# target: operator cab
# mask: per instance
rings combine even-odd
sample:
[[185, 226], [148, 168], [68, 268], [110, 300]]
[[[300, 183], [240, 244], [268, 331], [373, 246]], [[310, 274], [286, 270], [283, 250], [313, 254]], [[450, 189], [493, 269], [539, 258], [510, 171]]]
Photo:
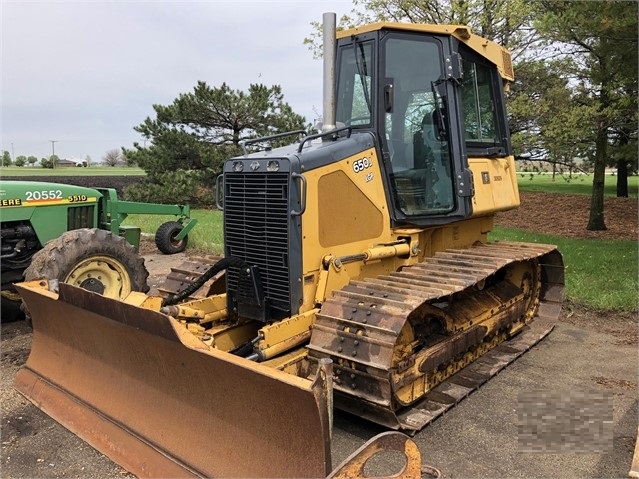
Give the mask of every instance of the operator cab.
[[357, 130], [372, 131], [379, 139], [388, 202], [393, 226], [442, 224], [469, 217], [472, 213], [473, 180], [467, 157], [505, 157], [511, 154], [503, 96], [502, 80], [497, 67], [476, 53], [447, 29], [457, 29], [461, 36], [471, 34], [463, 27], [431, 26], [404, 24], [375, 24], [364, 29], [340, 33], [337, 45], [336, 121]]

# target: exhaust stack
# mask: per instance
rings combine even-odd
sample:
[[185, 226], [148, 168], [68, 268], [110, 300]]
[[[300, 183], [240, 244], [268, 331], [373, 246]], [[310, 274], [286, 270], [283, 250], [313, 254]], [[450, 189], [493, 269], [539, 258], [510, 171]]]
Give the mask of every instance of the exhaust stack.
[[336, 14], [332, 12], [323, 13], [323, 100], [322, 123], [322, 134], [336, 129], [335, 99], [336, 95], [335, 78], [336, 38]]

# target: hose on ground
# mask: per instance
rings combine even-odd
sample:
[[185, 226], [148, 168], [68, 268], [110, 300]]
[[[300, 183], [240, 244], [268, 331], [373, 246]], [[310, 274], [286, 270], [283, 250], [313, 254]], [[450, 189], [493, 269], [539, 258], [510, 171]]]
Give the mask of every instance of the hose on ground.
[[169, 296], [163, 300], [162, 307], [167, 306], [174, 305], [187, 298], [201, 287], [210, 279], [218, 273], [231, 267], [241, 267], [246, 265], [245, 261], [239, 258], [233, 257], [227, 257], [217, 262], [195, 281], [184, 289], [173, 295]]

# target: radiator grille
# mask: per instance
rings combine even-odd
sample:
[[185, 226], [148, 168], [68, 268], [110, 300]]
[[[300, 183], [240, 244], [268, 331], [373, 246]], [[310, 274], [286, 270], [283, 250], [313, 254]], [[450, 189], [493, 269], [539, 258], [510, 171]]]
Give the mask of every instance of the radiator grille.
[[89, 205], [87, 206], [81, 206], [69, 207], [67, 213], [67, 230], [71, 230], [83, 228], [90, 228], [95, 227], [94, 220], [94, 205]]
[[[240, 258], [250, 265], [258, 266], [265, 297], [270, 306], [286, 313], [291, 313], [289, 251], [289, 175], [285, 173], [253, 174], [242, 174], [226, 173], [224, 180], [225, 189], [224, 197], [225, 244], [227, 255]], [[238, 291], [238, 270], [231, 267], [227, 273], [227, 282], [229, 291]]]

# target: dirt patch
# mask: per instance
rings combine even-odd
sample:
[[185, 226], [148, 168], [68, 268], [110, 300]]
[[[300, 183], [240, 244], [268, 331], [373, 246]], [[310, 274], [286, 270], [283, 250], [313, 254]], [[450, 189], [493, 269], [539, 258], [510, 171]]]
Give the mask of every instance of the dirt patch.
[[622, 380], [600, 376], [597, 376], [592, 378], [596, 383], [602, 386], [607, 389], [616, 390], [621, 389], [629, 391], [636, 390], [637, 386], [636, 382], [626, 380]]
[[503, 227], [514, 228], [557, 236], [573, 238], [611, 240], [638, 240], [638, 202], [636, 198], [626, 198], [606, 197], [604, 201], [604, 218], [607, 230], [603, 231], [587, 231], [586, 227], [588, 223], [590, 207], [590, 196], [582, 195], [552, 194], [529, 192], [521, 192], [521, 208], [497, 214], [496, 224]]
[[620, 345], [639, 345], [639, 324], [636, 313], [613, 311], [605, 311], [593, 309], [581, 305], [566, 301], [563, 306], [559, 321], [582, 328], [586, 328], [603, 333], [608, 334], [615, 338], [615, 344]]

